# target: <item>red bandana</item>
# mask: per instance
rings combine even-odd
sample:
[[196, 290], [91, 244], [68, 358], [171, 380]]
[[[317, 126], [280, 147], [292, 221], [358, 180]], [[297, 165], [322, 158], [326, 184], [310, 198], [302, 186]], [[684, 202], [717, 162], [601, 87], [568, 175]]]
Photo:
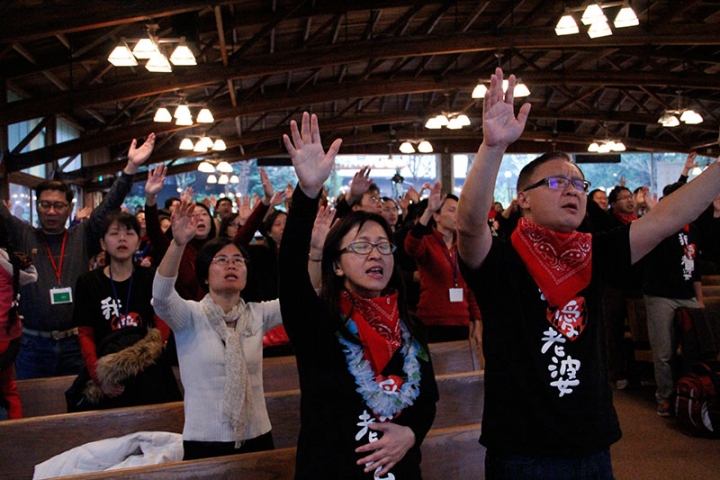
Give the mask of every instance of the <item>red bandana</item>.
[[369, 361], [376, 376], [380, 374], [401, 344], [402, 338], [399, 320], [399, 313], [397, 301], [397, 292], [375, 298], [363, 298], [344, 289], [340, 299], [340, 309], [343, 315], [347, 316], [355, 322], [358, 330], [358, 335], [363, 348], [364, 357]]
[[637, 214], [636, 213], [628, 214], [619, 212], [615, 210], [612, 211], [614, 215], [623, 225], [627, 225], [633, 221], [637, 220], [638, 218]]
[[564, 306], [580, 292], [589, 285], [591, 277], [592, 243], [590, 234], [575, 232], [568, 234], [555, 232], [521, 218], [517, 227], [511, 236], [511, 243], [520, 256], [529, 272], [551, 307]]

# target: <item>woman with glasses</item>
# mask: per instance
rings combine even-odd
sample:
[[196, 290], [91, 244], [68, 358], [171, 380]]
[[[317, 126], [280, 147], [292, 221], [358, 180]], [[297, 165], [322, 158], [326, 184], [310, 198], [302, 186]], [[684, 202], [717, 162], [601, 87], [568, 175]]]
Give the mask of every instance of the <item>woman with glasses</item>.
[[[283, 136], [299, 180], [299, 188], [295, 189], [280, 251], [280, 296], [285, 326], [296, 353], [301, 387], [301, 428], [297, 452], [295, 478], [333, 478], [354, 479], [385, 478], [420, 479], [420, 446], [433, 421], [438, 393], [427, 348], [420, 340], [417, 323], [408, 315], [400, 273], [394, 269], [392, 231], [380, 214], [358, 211], [350, 213], [331, 227], [333, 217], [322, 209], [314, 226], [321, 190], [332, 169], [341, 141], [336, 139], [326, 155], [321, 144], [316, 116], [304, 113], [301, 130], [291, 121], [291, 136]], [[319, 263], [322, 271], [321, 293], [315, 294], [308, 269]], [[315, 248], [326, 231], [325, 247], [320, 251]]]
[[173, 238], [157, 271], [153, 285], [153, 304], [158, 315], [166, 321], [175, 334], [180, 370], [185, 391], [184, 460], [273, 449], [270, 421], [265, 404], [262, 377], [262, 337], [265, 332], [281, 324], [279, 301], [245, 303], [241, 295], [248, 278], [248, 261], [243, 249], [226, 237], [208, 241], [195, 258], [196, 279], [208, 293], [199, 301], [183, 300], [174, 288], [184, 250], [197, 234], [198, 218], [194, 215], [195, 205], [183, 199], [181, 207], [172, 214]]

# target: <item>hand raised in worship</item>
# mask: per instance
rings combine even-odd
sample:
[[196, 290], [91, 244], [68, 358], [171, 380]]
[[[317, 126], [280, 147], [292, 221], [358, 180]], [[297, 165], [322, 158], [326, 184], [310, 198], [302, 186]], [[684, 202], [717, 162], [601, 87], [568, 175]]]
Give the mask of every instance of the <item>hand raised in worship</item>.
[[164, 164], [160, 163], [154, 170], [149, 170], [148, 176], [145, 187], [145, 191], [146, 201], [148, 197], [154, 199], [161, 190], [162, 190], [166, 176], [167, 168]]
[[509, 76], [507, 92], [503, 93], [502, 83], [503, 79], [503, 69], [497, 68], [491, 78], [491, 85], [485, 95], [483, 103], [483, 130], [484, 142], [487, 146], [505, 148], [519, 138], [523, 131], [532, 105], [528, 103], [523, 104], [516, 117], [514, 111], [514, 90], [516, 79], [514, 75]]
[[173, 240], [177, 245], [182, 246], [186, 245], [189, 241], [193, 239], [196, 233], [197, 227], [197, 221], [194, 215], [194, 211], [196, 207], [194, 202], [189, 202], [187, 198], [183, 197], [180, 206], [173, 211], [171, 217]]
[[261, 180], [261, 184], [263, 189], [264, 195], [262, 202], [266, 205], [270, 205], [275, 192], [272, 184], [267, 173], [264, 168], [260, 167], [259, 170]]
[[415, 434], [409, 427], [398, 425], [390, 422], [376, 423], [369, 424], [369, 428], [373, 430], [382, 432], [382, 437], [375, 442], [358, 447], [355, 451], [358, 453], [369, 452], [374, 452], [369, 455], [362, 458], [357, 461], [357, 465], [366, 465], [365, 472], [368, 473], [382, 467], [380, 471], [375, 473], [375, 477], [382, 477], [390, 471], [404, 456], [407, 452], [415, 443]]
[[317, 196], [322, 188], [323, 184], [330, 174], [334, 165], [335, 157], [339, 150], [342, 140], [336, 138], [326, 153], [322, 146], [317, 116], [314, 114], [310, 115], [304, 111], [300, 130], [296, 121], [290, 121], [292, 140], [287, 134], [283, 135], [283, 140], [290, 156], [298, 178], [300, 187], [306, 195], [313, 198]]
[[313, 225], [310, 245], [312, 250], [322, 251], [324, 246], [325, 240], [330, 229], [331, 229], [336, 212], [332, 205], [328, 205], [324, 206], [320, 206]]
[[140, 147], [137, 147], [137, 140], [133, 139], [129, 148], [128, 155], [128, 163], [125, 169], [125, 173], [132, 174], [136, 173], [138, 169], [149, 157], [153, 151], [156, 137], [154, 133], [151, 133]]
[[188, 204], [193, 202], [194, 193], [194, 189], [191, 187], [186, 187], [180, 197], [182, 202], [184, 199]]
[[430, 192], [428, 198], [428, 204], [427, 209], [431, 214], [437, 212], [441, 207], [443, 202], [447, 195], [442, 193], [442, 186], [440, 182], [436, 182], [431, 188], [430, 186]]
[[373, 183], [373, 180], [369, 178], [371, 170], [370, 166], [363, 166], [359, 171], [355, 173], [351, 182], [350, 187], [349, 194], [352, 199], [357, 199], [363, 195], [370, 187]]

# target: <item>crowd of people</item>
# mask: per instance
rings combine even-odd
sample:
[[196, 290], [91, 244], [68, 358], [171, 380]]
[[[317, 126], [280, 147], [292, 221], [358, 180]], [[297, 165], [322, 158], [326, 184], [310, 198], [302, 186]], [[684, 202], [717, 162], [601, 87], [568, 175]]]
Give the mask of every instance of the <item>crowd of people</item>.
[[485, 363], [485, 401], [480, 442], [486, 447], [486, 478], [613, 478], [609, 447], [622, 436], [612, 401], [612, 388], [626, 388], [631, 377], [623, 349], [626, 298], [645, 297], [660, 416], [670, 415], [673, 390], [673, 311], [682, 306], [703, 306], [699, 275], [720, 273], [720, 168], [716, 161], [685, 188], [696, 155], [689, 155], [680, 178], [657, 200], [644, 186], [632, 191], [622, 183], [609, 192], [595, 190], [569, 155], [559, 152], [545, 153], [521, 169], [515, 198], [505, 209], [492, 196], [503, 153], [522, 133], [531, 108], [528, 103], [515, 110], [511, 75], [506, 94], [502, 90], [503, 72], [497, 68], [483, 103], [483, 140], [459, 198], [442, 190], [440, 183], [410, 189], [400, 200], [382, 196], [367, 166], [354, 174], [349, 191], [330, 206], [324, 188], [341, 145], [340, 138], [324, 149], [316, 116], [305, 113], [283, 138], [299, 182], [277, 191], [261, 168], [262, 200], [237, 206], [227, 197], [195, 202], [192, 189], [157, 206], [168, 170], [162, 163], [147, 173], [144, 208], [133, 215], [120, 209], [138, 169], [152, 154], [155, 136], [130, 144], [127, 164], [100, 205], [67, 227], [74, 195], [68, 185], [51, 179], [36, 187], [39, 227], [30, 226], [0, 204], [0, 412], [10, 419], [23, 417], [14, 379], [79, 375], [66, 394], [70, 411], [158, 403], [182, 399], [171, 365], [179, 365], [185, 399], [184, 459], [191, 459], [273, 449], [274, 444], [262, 386], [262, 355], [295, 354], [301, 386], [301, 423], [296, 462], [296, 478], [420, 478], [420, 447], [433, 422], [439, 396], [427, 343], [464, 339], [482, 346]]

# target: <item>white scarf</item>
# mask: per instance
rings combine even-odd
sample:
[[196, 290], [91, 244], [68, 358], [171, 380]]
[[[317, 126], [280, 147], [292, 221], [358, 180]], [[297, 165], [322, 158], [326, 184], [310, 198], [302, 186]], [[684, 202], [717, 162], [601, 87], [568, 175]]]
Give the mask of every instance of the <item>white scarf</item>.
[[[225, 346], [225, 381], [223, 403], [223, 413], [230, 418], [236, 437], [235, 448], [241, 447], [245, 439], [248, 429], [253, 408], [252, 384], [248, 375], [246, 361], [240, 343], [240, 339], [249, 322], [250, 310], [242, 299], [226, 314], [212, 299], [209, 294], [204, 297], [200, 303], [210, 323], [220, 336]], [[235, 329], [228, 329], [227, 323], [236, 322]]]

